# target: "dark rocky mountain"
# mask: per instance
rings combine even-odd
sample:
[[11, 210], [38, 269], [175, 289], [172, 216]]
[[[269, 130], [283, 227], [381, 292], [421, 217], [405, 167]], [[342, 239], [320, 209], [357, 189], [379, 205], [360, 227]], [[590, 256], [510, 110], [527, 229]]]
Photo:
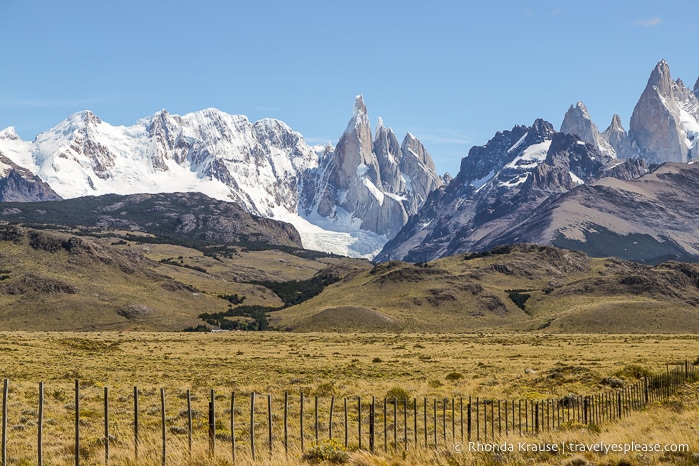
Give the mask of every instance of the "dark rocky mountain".
[[17, 202], [50, 201], [61, 200], [60, 196], [52, 190], [50, 186], [28, 170], [19, 166], [0, 152], [0, 202]]
[[301, 248], [301, 239], [295, 228], [290, 224], [250, 214], [235, 203], [215, 200], [201, 193], [164, 193], [162, 194], [108, 195], [70, 199], [47, 203], [0, 203], [0, 219], [14, 223], [78, 226], [96, 229], [106, 229], [137, 233], [150, 233], [170, 240], [214, 244], [238, 244], [252, 246], [287, 246]]
[[[418, 215], [413, 216], [403, 230], [389, 242], [376, 259], [380, 260], [401, 259], [416, 262], [425, 261], [463, 252], [485, 250], [510, 241], [511, 232], [519, 230], [521, 225], [529, 219], [540, 205], [550, 199], [555, 199], [579, 186], [606, 177], [618, 177], [622, 179], [633, 179], [648, 172], [645, 162], [637, 159], [619, 160], [600, 153], [593, 145], [584, 142], [574, 135], [556, 132], [548, 122], [538, 120], [530, 127], [515, 126], [511, 131], [498, 132], [485, 146], [474, 147], [462, 161], [460, 173], [449, 185], [434, 192]], [[540, 238], [522, 233], [517, 240], [524, 242], [537, 242]]]
[[500, 235], [499, 241], [503, 243], [535, 242], [582, 251], [596, 257], [616, 256], [625, 259], [654, 264], [667, 260], [699, 261], [699, 205], [687, 200], [699, 198], [699, 166], [693, 164], [665, 163], [653, 172], [639, 178], [606, 177], [592, 184], [581, 186], [560, 196], [550, 198], [541, 204], [521, 223]]

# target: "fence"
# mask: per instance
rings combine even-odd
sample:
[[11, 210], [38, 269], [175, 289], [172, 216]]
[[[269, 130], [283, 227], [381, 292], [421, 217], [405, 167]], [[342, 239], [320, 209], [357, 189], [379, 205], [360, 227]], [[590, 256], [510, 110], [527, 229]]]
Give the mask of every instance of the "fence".
[[[694, 364], [686, 360], [683, 364], [667, 365], [665, 373], [642, 378], [635, 383], [593, 395], [568, 395], [560, 398], [540, 400], [499, 400], [467, 397], [432, 399], [383, 399], [357, 397], [340, 399], [284, 393], [279, 402], [270, 395], [230, 393], [230, 396], [210, 390], [207, 394], [208, 406], [206, 417], [193, 408], [193, 401], [200, 401], [189, 389], [175, 398], [184, 409], [176, 416], [167, 416], [168, 404], [174, 405], [163, 387], [159, 391], [159, 405], [157, 411], [152, 404], [145, 409], [138, 404], [146, 396], [151, 402], [157, 393], [134, 388], [128, 396], [119, 396], [119, 404], [130, 403], [132, 411], [127, 423], [125, 409], [120, 409], [121, 423], [115, 421], [110, 410], [110, 402], [114, 395], [107, 386], [98, 391], [102, 411], [98, 416], [93, 407], [87, 412], [80, 402], [89, 398], [95, 406], [96, 388], [90, 386], [91, 396], [85, 397], [78, 379], [74, 385], [74, 439], [70, 441], [76, 466], [80, 464], [82, 416], [100, 417], [103, 422], [102, 444], [105, 466], [110, 462], [110, 445], [115, 442], [115, 426], [122, 434], [130, 429], [130, 443], [136, 462], [143, 451], [144, 425], [152, 437], [156, 424], [159, 436], [161, 463], [166, 465], [168, 442], [173, 435], [181, 438], [191, 453], [195, 436], [199, 442], [204, 436], [199, 427], [204, 427], [210, 455], [214, 455], [217, 448], [224, 449], [217, 442], [224, 443], [234, 464], [239, 453], [245, 449], [254, 461], [263, 451], [272, 454], [276, 448], [287, 452], [294, 441], [303, 453], [307, 448], [307, 443], [324, 439], [335, 439], [346, 446], [373, 451], [450, 448], [457, 441], [488, 441], [511, 435], [531, 435], [559, 430], [562, 426], [602, 424], [624, 418], [654, 402], [669, 399], [686, 381], [699, 379]], [[38, 388], [36, 463], [40, 465], [44, 462], [45, 411], [44, 382]], [[9, 380], [5, 378], [3, 389], [2, 420], [2, 466], [7, 465]]]

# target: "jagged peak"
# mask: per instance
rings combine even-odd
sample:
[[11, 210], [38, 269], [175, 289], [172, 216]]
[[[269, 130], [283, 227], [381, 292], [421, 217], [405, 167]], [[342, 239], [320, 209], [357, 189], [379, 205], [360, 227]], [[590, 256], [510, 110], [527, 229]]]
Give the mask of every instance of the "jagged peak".
[[81, 122], [87, 125], [93, 124], [94, 125], [102, 123], [102, 122], [92, 111], [88, 110], [83, 110], [73, 114], [68, 117], [68, 121], [72, 123], [77, 123]]
[[361, 94], [356, 96], [355, 101], [353, 112], [353, 117], [351, 118], [345, 131], [347, 133], [354, 131], [355, 128], [362, 126], [370, 127], [370, 123], [368, 118], [366, 106], [363, 99], [363, 97]]
[[384, 122], [382, 118], [382, 117], [379, 116], [377, 119], [377, 131], [383, 128], [384, 128]]
[[571, 132], [571, 127], [575, 127], [578, 126], [578, 121], [582, 120], [586, 120], [592, 122], [591, 118], [588, 111], [586, 107], [582, 101], [578, 101], [575, 106], [571, 105], [565, 115], [560, 128], [560, 132]]
[[551, 123], [538, 117], [534, 122], [532, 126], [532, 130], [537, 133], [540, 133], [545, 139], [551, 137], [555, 131]]
[[697, 80], [694, 85], [693, 91], [696, 97], [699, 98], [699, 78], [698, 76]]
[[656, 66], [651, 73], [647, 86], [652, 86], [658, 89], [662, 94], [666, 94], [670, 91], [672, 84], [672, 80], [669, 65], [663, 58]]
[[363, 95], [359, 94], [360, 95], [357, 95], [355, 99], [354, 112], [354, 117], [357, 118], [361, 115], [366, 115], [367, 111], [366, 106], [363, 99]]
[[612, 132], [616, 131], [625, 132], [625, 130], [623, 127], [620, 116], [618, 114], [614, 114], [610, 125], [605, 132], [609, 133]]
[[0, 139], [13, 140], [19, 140], [21, 139], [17, 133], [16, 134], [16, 130], [14, 126], [10, 126], [0, 131]]

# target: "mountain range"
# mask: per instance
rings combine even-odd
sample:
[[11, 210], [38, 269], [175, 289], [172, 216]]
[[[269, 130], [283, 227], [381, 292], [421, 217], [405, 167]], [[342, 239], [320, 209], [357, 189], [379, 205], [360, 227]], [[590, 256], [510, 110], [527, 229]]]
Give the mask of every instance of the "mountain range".
[[699, 80], [693, 90], [671, 77], [669, 65], [663, 60], [656, 65], [632, 114], [628, 133], [616, 114], [606, 131], [599, 132], [582, 101], [569, 108], [558, 131], [542, 119], [498, 133], [484, 145], [471, 148], [456, 177], [439, 176], [427, 149], [409, 132], [401, 141], [380, 119], [373, 134], [363, 96], [356, 97], [353, 114], [335, 146], [310, 147], [301, 135], [279, 120], [267, 119], [252, 123], [244, 116], [208, 109], [181, 116], [161, 111], [128, 127], [108, 125], [90, 111], [79, 112], [28, 142], [20, 139], [11, 127], [0, 132], [0, 201], [44, 201], [110, 194], [200, 192], [214, 199], [234, 203], [250, 214], [292, 223], [306, 248], [383, 261], [394, 259], [421, 262], [469, 251], [482, 251], [505, 243], [536, 242], [583, 250], [593, 255], [611, 255], [653, 263], [668, 259], [696, 260], [699, 256], [697, 209], [692, 206], [699, 192], [697, 157], [699, 153]]
[[[421, 142], [409, 133], [399, 145], [395, 134], [381, 122], [373, 139], [364, 99], [358, 95], [352, 116], [336, 147], [310, 147], [297, 132], [279, 120], [267, 119], [252, 123], [244, 116], [227, 114], [214, 108], [180, 116], [163, 110], [128, 127], [110, 125], [89, 111], [76, 113], [30, 142], [22, 141], [11, 127], [0, 132], [0, 151], [8, 160], [36, 175], [36, 184], [49, 186], [62, 198], [115, 194], [182, 192], [201, 192], [213, 198], [236, 203], [251, 214], [289, 222], [299, 231], [305, 247], [352, 256], [374, 256], [420, 207], [431, 190], [444, 183], [436, 173], [433, 161]], [[3, 200], [49, 200], [25, 190], [4, 196]]]

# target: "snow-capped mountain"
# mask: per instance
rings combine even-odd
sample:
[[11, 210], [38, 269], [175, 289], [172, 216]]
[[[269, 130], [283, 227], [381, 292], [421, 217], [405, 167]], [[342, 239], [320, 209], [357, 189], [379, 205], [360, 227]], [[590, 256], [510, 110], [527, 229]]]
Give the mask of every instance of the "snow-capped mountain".
[[303, 211], [308, 218], [319, 218], [326, 223], [341, 225], [354, 219], [361, 229], [370, 231], [387, 239], [392, 238], [406, 223], [410, 215], [415, 214], [425, 201], [429, 192], [441, 186], [444, 182], [436, 173], [433, 161], [421, 142], [408, 132], [401, 145], [392, 130], [385, 127], [381, 118], [373, 141], [370, 124], [362, 96], [357, 96], [355, 104], [354, 113], [336, 147], [324, 154], [314, 181], [304, 184]]
[[[326, 179], [336, 161], [354, 156], [347, 131], [334, 151], [330, 146], [322, 159], [301, 135], [279, 120], [265, 119], [252, 123], [245, 116], [228, 114], [216, 109], [205, 110], [180, 116], [161, 111], [130, 126], [114, 126], [102, 121], [90, 111], [76, 113], [46, 132], [39, 134], [33, 142], [21, 141], [11, 127], [0, 132], [0, 148], [8, 158], [35, 174], [65, 199], [90, 195], [179, 192], [200, 192], [217, 199], [236, 202], [250, 213], [291, 223], [300, 231], [304, 247], [347, 255], [373, 257], [391, 235], [395, 234], [422, 203], [432, 185], [421, 183], [422, 178], [441, 181], [434, 173], [434, 165], [419, 141], [410, 141], [410, 152], [419, 162], [406, 162], [407, 169], [397, 171], [396, 176], [411, 176], [413, 190], [367, 176], [362, 167], [381, 169], [372, 151], [369, 126], [367, 121], [369, 147], [362, 149], [363, 162], [346, 171], [340, 171]], [[354, 203], [342, 203], [346, 198], [326, 198], [319, 213], [313, 194], [302, 199], [302, 193], [321, 185], [329, 192], [340, 193], [344, 191]], [[366, 186], [371, 196], [354, 196], [359, 190], [347, 191], [349, 185], [357, 187]], [[387, 220], [375, 219], [384, 204]], [[366, 107], [360, 117], [356, 110], [352, 122], [366, 117]], [[422, 169], [430, 171], [426, 176], [416, 172]], [[341, 204], [338, 210], [328, 202]], [[383, 197], [392, 201], [377, 202]], [[330, 220], [327, 213], [332, 211], [334, 215]]]

